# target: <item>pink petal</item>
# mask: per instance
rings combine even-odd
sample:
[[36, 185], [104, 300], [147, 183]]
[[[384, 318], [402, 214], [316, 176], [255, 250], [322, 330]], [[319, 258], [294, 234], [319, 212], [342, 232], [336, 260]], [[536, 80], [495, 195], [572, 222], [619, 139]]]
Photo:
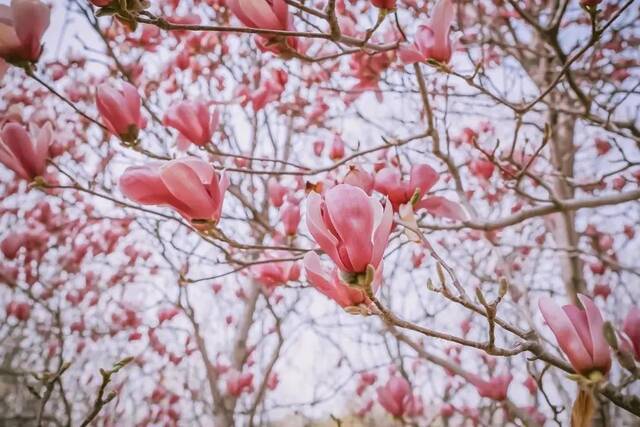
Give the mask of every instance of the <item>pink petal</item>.
[[327, 191], [325, 198], [327, 210], [335, 229], [343, 244], [354, 272], [363, 272], [371, 261], [372, 253], [372, 243], [371, 239], [374, 222], [374, 215], [369, 202], [369, 196], [360, 188], [344, 184], [340, 184]]
[[433, 168], [426, 164], [422, 164], [418, 165], [414, 165], [411, 169], [410, 178], [410, 193], [409, 197], [411, 197], [416, 188], [420, 188], [420, 197], [421, 197], [432, 188], [439, 179], [439, 175]]
[[431, 214], [438, 217], [443, 217], [458, 221], [463, 221], [467, 218], [466, 214], [460, 205], [445, 198], [440, 196], [431, 196], [420, 201], [416, 204], [415, 209], [417, 211], [422, 208], [426, 209]]
[[0, 163], [4, 164], [8, 168], [15, 172], [18, 176], [26, 180], [30, 180], [31, 178], [28, 172], [23, 166], [21, 162], [6, 143], [5, 140], [5, 126], [2, 130], [0, 141]]
[[120, 188], [123, 194], [128, 198], [142, 204], [153, 205], [166, 205], [171, 206], [180, 211], [186, 211], [188, 207], [172, 195], [167, 189], [160, 177], [159, 168], [152, 166], [136, 166], [127, 168], [120, 178], [119, 183]]
[[604, 371], [603, 373], [608, 372], [611, 366], [611, 359], [609, 347], [604, 337], [603, 326], [604, 322], [599, 309], [591, 299], [581, 294], [578, 294], [578, 298], [585, 308], [586, 315], [591, 336], [592, 346], [593, 344], [592, 354], [594, 365]]
[[161, 178], [167, 189], [175, 198], [179, 200], [188, 207], [185, 212], [192, 219], [211, 219], [215, 211], [215, 208], [209, 195], [202, 183], [198, 175], [189, 165], [179, 161], [172, 161], [162, 168], [160, 174]]
[[[2, 139], [8, 152], [12, 153], [15, 159], [18, 163], [29, 179], [37, 176], [39, 171], [34, 168], [34, 160], [36, 156], [30, 135], [24, 127], [16, 123], [7, 123], [2, 130]], [[19, 172], [14, 169], [17, 174]]]
[[309, 231], [322, 250], [338, 265], [341, 270], [346, 271], [346, 268], [341, 261], [337, 251], [338, 240], [327, 228], [322, 219], [321, 209], [322, 199], [318, 193], [314, 192], [309, 194], [307, 201], [307, 210], [306, 221]]
[[391, 167], [385, 167], [376, 173], [375, 177], [374, 186], [375, 190], [387, 196], [395, 206], [407, 202], [406, 189], [404, 184], [402, 181], [400, 172], [397, 168]]
[[[391, 207], [391, 203], [387, 202], [384, 207], [384, 209], [380, 218], [376, 220], [377, 227], [376, 228], [373, 237], [373, 250], [370, 264], [377, 268], [379, 266], [386, 248], [393, 224], [393, 211]], [[371, 199], [371, 203], [380, 206], [380, 202], [376, 200]], [[371, 207], [373, 209], [379, 209]]]
[[403, 44], [398, 48], [398, 54], [400, 59], [403, 64], [408, 65], [419, 62], [423, 62], [425, 59], [421, 52], [416, 49], [413, 45]]
[[576, 371], [583, 373], [588, 372], [593, 366], [591, 356], [582, 341], [566, 312], [561, 308], [549, 297], [542, 297], [539, 301], [538, 306], [546, 322], [553, 332], [556, 338], [558, 344], [569, 360]]
[[454, 7], [451, 0], [439, 0], [434, 9], [434, 11], [430, 21], [434, 36], [434, 41], [432, 51], [432, 58], [445, 63], [449, 61], [451, 54], [451, 46], [449, 36], [451, 25], [454, 15]]
[[41, 40], [42, 36], [48, 27], [50, 22], [50, 10], [48, 6], [37, 0], [12, 0], [11, 5], [14, 21], [13, 25], [26, 55], [25, 59], [32, 60], [38, 59], [41, 49]]

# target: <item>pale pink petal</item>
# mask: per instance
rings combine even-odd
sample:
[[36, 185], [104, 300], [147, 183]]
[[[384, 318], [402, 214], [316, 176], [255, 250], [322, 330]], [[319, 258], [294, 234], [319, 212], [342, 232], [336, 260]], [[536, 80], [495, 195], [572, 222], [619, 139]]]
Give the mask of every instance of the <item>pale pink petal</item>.
[[325, 197], [327, 211], [333, 225], [342, 242], [354, 272], [363, 272], [371, 260], [372, 248], [371, 236], [373, 231], [374, 217], [369, 201], [369, 196], [360, 188], [344, 184], [339, 184], [326, 192]]
[[[36, 156], [31, 138], [26, 129], [21, 125], [17, 123], [7, 123], [2, 129], [2, 139], [8, 151], [11, 152], [28, 176], [26, 179], [31, 179], [43, 171], [36, 170], [34, 160]], [[19, 172], [14, 169], [14, 171]]]
[[119, 181], [119, 185], [122, 193], [128, 198], [142, 204], [165, 205], [173, 206], [179, 210], [186, 210], [188, 207], [174, 197], [167, 189], [160, 177], [159, 168], [152, 166], [134, 166], [126, 169]]
[[188, 207], [186, 212], [191, 219], [210, 219], [215, 212], [215, 208], [209, 195], [196, 172], [186, 164], [178, 161], [173, 161], [162, 168], [160, 174], [163, 182], [170, 193]]
[[[373, 248], [371, 260], [371, 263], [376, 269], [381, 261], [385, 251], [390, 233], [393, 226], [393, 211], [390, 203], [386, 202], [384, 208], [382, 215], [373, 235]], [[381, 204], [377, 201], [371, 201], [379, 206]]]
[[40, 53], [42, 36], [48, 27], [50, 22], [50, 10], [48, 6], [38, 0], [12, 0], [11, 5], [16, 33], [21, 42], [23, 52], [26, 54], [26, 59], [32, 60], [36, 60]]
[[409, 197], [411, 197], [416, 188], [420, 188], [420, 198], [433, 187], [439, 179], [439, 175], [433, 168], [426, 164], [421, 164], [419, 165], [415, 165], [411, 168], [410, 177], [410, 183], [409, 187], [410, 191]]
[[599, 309], [591, 299], [581, 294], [578, 294], [578, 298], [584, 307], [588, 323], [591, 336], [591, 340], [593, 348], [592, 353], [593, 361], [595, 366], [603, 370], [605, 373], [609, 371], [611, 364], [611, 357], [609, 347], [604, 337], [603, 328], [604, 322]]
[[26, 180], [30, 180], [31, 178], [19, 160], [4, 142], [5, 141], [0, 140], [0, 163], [4, 164], [8, 168], [15, 172], [18, 176]]
[[435, 216], [447, 218], [458, 221], [463, 221], [467, 219], [467, 215], [459, 204], [441, 196], [431, 196], [420, 201], [416, 204], [415, 209], [417, 211], [422, 208], [426, 209], [431, 214]]
[[307, 213], [306, 220], [308, 228], [313, 237], [323, 251], [339, 266], [341, 270], [346, 271], [347, 269], [341, 261], [337, 251], [338, 240], [327, 228], [322, 219], [321, 209], [322, 199], [320, 195], [315, 192], [309, 194], [307, 201]]
[[549, 297], [541, 297], [538, 303], [539, 308], [546, 322], [553, 332], [560, 347], [576, 370], [583, 373], [590, 370], [593, 364], [591, 356], [582, 341], [570, 319], [564, 310], [560, 307]]

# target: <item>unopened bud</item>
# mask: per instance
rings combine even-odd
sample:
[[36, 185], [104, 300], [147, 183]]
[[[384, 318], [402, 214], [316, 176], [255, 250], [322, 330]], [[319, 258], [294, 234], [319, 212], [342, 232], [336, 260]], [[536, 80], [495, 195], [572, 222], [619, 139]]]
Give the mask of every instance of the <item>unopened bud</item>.
[[475, 290], [476, 296], [481, 304], [484, 306], [486, 306], [488, 305], [484, 296], [480, 288], [478, 286]]
[[437, 263], [436, 266], [438, 276], [440, 281], [442, 285], [445, 285], [446, 283], [446, 278], [443, 267], [442, 267], [441, 263]]
[[603, 334], [605, 339], [611, 348], [617, 351], [619, 347], [615, 329], [611, 323], [608, 321], [603, 324]]
[[619, 364], [631, 373], [635, 373], [637, 369], [635, 360], [633, 355], [631, 351], [620, 349], [616, 354]]
[[509, 283], [507, 279], [505, 277], [501, 277], [499, 281], [499, 291], [498, 293], [500, 298], [503, 298], [506, 294], [509, 288]]
[[437, 289], [434, 284], [430, 277], [427, 281], [427, 288], [431, 291], [436, 291]]

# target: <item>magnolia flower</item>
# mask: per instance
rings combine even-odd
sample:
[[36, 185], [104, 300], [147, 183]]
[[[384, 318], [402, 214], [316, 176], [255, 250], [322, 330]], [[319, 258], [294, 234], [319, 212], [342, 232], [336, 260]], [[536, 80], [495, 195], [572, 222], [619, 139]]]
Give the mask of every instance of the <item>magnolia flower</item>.
[[4, 126], [0, 132], [0, 162], [13, 171], [21, 178], [30, 181], [36, 177], [44, 174], [46, 166], [46, 159], [48, 154], [48, 150], [53, 138], [53, 132], [51, 124], [48, 121], [42, 128], [38, 129], [33, 126], [30, 129], [32, 137], [24, 127], [16, 123], [9, 123]]
[[438, 180], [438, 173], [432, 168], [426, 164], [414, 165], [411, 169], [409, 181], [403, 180], [400, 171], [394, 167], [385, 167], [376, 173], [374, 186], [375, 190], [387, 196], [391, 202], [395, 211], [400, 211], [402, 217], [406, 216], [406, 210], [400, 210], [401, 206], [411, 204], [409, 211], [417, 211], [423, 208], [433, 215], [458, 220], [464, 220], [467, 216], [458, 204], [440, 196], [433, 196], [425, 197], [426, 193], [433, 187]]
[[343, 139], [338, 136], [336, 136], [333, 141], [332, 146], [331, 144], [329, 155], [330, 159], [335, 160], [339, 160], [343, 158], [345, 154], [345, 145]]
[[274, 178], [270, 178], [267, 183], [267, 195], [270, 203], [275, 207], [281, 207], [284, 202], [284, 199], [288, 191], [286, 187], [282, 185]]
[[[343, 308], [352, 307], [356, 307], [362, 304], [368, 305], [370, 301], [362, 290], [350, 286], [341, 279], [336, 268], [329, 270], [322, 267], [318, 253], [311, 251], [304, 256], [304, 265], [307, 278], [316, 289], [323, 294], [334, 301]], [[382, 278], [382, 271], [376, 271], [372, 284], [374, 294], [380, 286]]]
[[506, 399], [509, 386], [513, 378], [511, 374], [502, 375], [493, 377], [487, 381], [475, 375], [469, 376], [468, 381], [475, 386], [480, 396], [483, 397], [489, 398], [496, 401], [502, 401]]
[[345, 184], [339, 184], [325, 192], [322, 196], [313, 191], [308, 197], [307, 206], [307, 225], [310, 232], [320, 247], [336, 264], [343, 273], [364, 273], [369, 264], [376, 270], [381, 261], [391, 230], [393, 219], [391, 205], [386, 203], [384, 209], [379, 201], [369, 196], [360, 188]]
[[12, 0], [10, 6], [0, 4], [0, 57], [11, 63], [26, 61], [32, 62], [37, 61], [41, 53], [41, 39], [50, 22], [50, 11], [49, 6], [37, 0]]
[[611, 358], [609, 348], [603, 334], [603, 321], [600, 311], [591, 299], [579, 293], [578, 298], [585, 310], [583, 310], [574, 305], [566, 305], [561, 308], [549, 297], [540, 298], [538, 305], [543, 316], [548, 325], [552, 330], [560, 347], [567, 357], [573, 367], [578, 373], [587, 376], [596, 371], [606, 375], [611, 367]]
[[226, 385], [226, 389], [228, 394], [235, 397], [239, 397], [244, 391], [252, 392], [254, 388], [253, 383], [253, 373], [240, 373], [234, 370], [229, 372], [227, 376]]
[[155, 163], [142, 166], [128, 167], [120, 179], [120, 188], [125, 196], [141, 204], [152, 205], [170, 206], [196, 225], [200, 222], [217, 223], [220, 217], [225, 191], [230, 183], [224, 173], [221, 178], [210, 164], [199, 159], [191, 158], [184, 158], [161, 163]]
[[445, 64], [450, 61], [452, 54], [452, 45], [450, 39], [450, 30], [454, 15], [454, 8], [452, 0], [438, 0], [435, 6], [428, 24], [419, 26], [415, 36], [415, 40], [413, 44], [409, 46], [405, 45], [400, 48], [399, 55], [403, 63], [410, 64], [417, 62], [424, 62], [428, 60], [434, 60]]
[[21, 247], [25, 246], [26, 238], [24, 233], [12, 231], [7, 234], [0, 244], [0, 250], [7, 259], [11, 260], [15, 259]]
[[219, 113], [217, 110], [212, 114], [210, 114], [207, 104], [202, 102], [196, 102], [182, 101], [172, 105], [166, 113], [163, 120], [164, 124], [177, 130], [180, 132], [181, 139], [179, 143], [179, 148], [184, 149], [188, 148], [188, 142], [201, 146], [205, 145], [210, 142], [213, 134], [219, 124]]
[[406, 379], [400, 376], [392, 376], [384, 386], [377, 388], [378, 401], [385, 410], [395, 417], [401, 417], [405, 415], [410, 416], [416, 416], [422, 413], [423, 407], [421, 399], [411, 394], [410, 385]]
[[254, 280], [260, 284], [268, 288], [273, 288], [277, 286], [282, 285], [290, 281], [299, 279], [300, 269], [298, 263], [290, 261], [285, 261], [283, 262], [265, 262], [253, 265], [250, 269]]
[[369, 197], [372, 193], [374, 188], [374, 177], [368, 172], [361, 167], [356, 165], [351, 165], [348, 172], [342, 180], [342, 183], [347, 184], [358, 187], [365, 191]]
[[374, 384], [377, 379], [377, 375], [374, 373], [368, 372], [364, 372], [360, 374], [358, 385], [356, 389], [356, 394], [361, 397], [364, 392], [370, 385]]
[[473, 159], [469, 164], [469, 168], [472, 174], [478, 178], [482, 178], [486, 180], [489, 180], [493, 174], [495, 169], [495, 165], [491, 161], [487, 160], [479, 159]]
[[120, 137], [123, 141], [132, 142], [136, 140], [139, 132], [139, 129], [143, 127], [143, 119], [140, 112], [141, 102], [140, 97], [135, 87], [127, 82], [121, 82], [119, 88], [106, 84], [102, 84], [98, 87], [96, 97], [97, 108], [101, 115], [105, 126], [114, 134]]
[[297, 203], [288, 202], [281, 206], [280, 213], [280, 218], [284, 226], [284, 230], [286, 235], [291, 236], [295, 235], [297, 231], [301, 218], [300, 209]]
[[[261, 29], [285, 31], [294, 31], [293, 19], [288, 10], [288, 6], [284, 0], [228, 0], [227, 5], [240, 21], [248, 27]], [[274, 45], [282, 44], [284, 40], [290, 49], [295, 50], [298, 48], [298, 40], [292, 36], [285, 39], [281, 37], [270, 37], [260, 38], [259, 47], [264, 50], [271, 50], [281, 54], [280, 49]]]

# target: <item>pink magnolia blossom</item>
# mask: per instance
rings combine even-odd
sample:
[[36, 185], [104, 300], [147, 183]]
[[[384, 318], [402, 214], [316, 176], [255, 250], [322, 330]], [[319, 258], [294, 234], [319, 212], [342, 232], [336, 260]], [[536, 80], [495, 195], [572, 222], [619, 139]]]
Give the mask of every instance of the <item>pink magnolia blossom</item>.
[[482, 159], [475, 159], [470, 162], [469, 167], [470, 170], [473, 175], [479, 178], [482, 178], [486, 180], [489, 180], [493, 174], [495, 169], [495, 165], [491, 161]]
[[313, 143], [313, 150], [315, 155], [319, 157], [321, 156], [324, 149], [325, 144], [324, 141], [318, 140]]
[[322, 196], [313, 191], [308, 197], [307, 206], [307, 225], [310, 232], [320, 247], [336, 264], [343, 272], [352, 273], [363, 273], [370, 264], [376, 270], [380, 263], [391, 231], [393, 219], [391, 205], [387, 202], [383, 208], [380, 202], [369, 196], [360, 188], [345, 184], [339, 184], [325, 192]]
[[105, 125], [111, 132], [127, 142], [132, 142], [136, 140], [138, 135], [139, 129], [143, 127], [143, 119], [140, 112], [141, 104], [140, 97], [135, 87], [127, 82], [121, 82], [119, 89], [105, 83], [98, 87], [96, 95], [96, 104]]
[[628, 313], [623, 325], [623, 331], [626, 337], [624, 337], [628, 348], [634, 355], [635, 359], [640, 361], [640, 308], [634, 307]]
[[504, 374], [506, 375], [495, 376], [488, 380], [484, 380], [478, 376], [473, 375], [468, 378], [468, 381], [475, 386], [480, 396], [488, 398], [497, 401], [502, 401], [506, 399], [509, 386], [513, 378], [512, 374]]
[[361, 167], [357, 165], [351, 165], [348, 172], [343, 179], [341, 183], [352, 185], [360, 188], [364, 191], [370, 196], [372, 194], [374, 187], [374, 177], [368, 172]]
[[[293, 19], [289, 12], [287, 3], [283, 0], [228, 0], [227, 4], [231, 10], [242, 23], [248, 27], [262, 29], [285, 31], [294, 31]], [[285, 42], [288, 47], [283, 50], [291, 49], [295, 51], [299, 47], [299, 43], [297, 39], [293, 37], [267, 37], [259, 39], [259, 47], [264, 50], [280, 53], [279, 45]]]
[[377, 378], [377, 374], [370, 372], [364, 372], [360, 374], [358, 385], [357, 384], [356, 393], [360, 397], [368, 387], [376, 382]]
[[400, 170], [394, 167], [386, 167], [382, 169], [376, 174], [374, 188], [379, 192], [387, 196], [390, 200], [395, 210], [399, 211], [400, 206], [407, 204], [412, 201], [412, 198], [417, 191], [417, 201], [413, 206], [413, 210], [425, 209], [434, 216], [444, 217], [456, 220], [462, 220], [466, 219], [466, 215], [462, 209], [458, 204], [440, 196], [433, 196], [425, 197], [426, 193], [433, 187], [438, 180], [438, 174], [434, 169], [424, 163], [419, 165], [414, 165], [411, 169], [409, 181], [403, 180], [401, 174]]
[[332, 146], [331, 144], [329, 155], [330, 159], [335, 160], [339, 160], [343, 158], [345, 154], [345, 146], [344, 142], [340, 136], [336, 136], [333, 141]]
[[453, 51], [450, 39], [450, 30], [454, 15], [454, 6], [452, 0], [438, 0], [435, 6], [428, 24], [419, 26], [415, 36], [415, 42], [411, 45], [405, 45], [400, 48], [399, 55], [403, 63], [410, 64], [417, 62], [425, 62], [428, 60], [434, 60], [445, 64], [449, 62]]
[[0, 162], [13, 171], [21, 178], [30, 181], [36, 177], [44, 174], [46, 166], [46, 160], [53, 137], [53, 132], [51, 124], [48, 121], [42, 128], [38, 129], [34, 126], [30, 127], [31, 137], [24, 127], [16, 123], [9, 123], [5, 125], [0, 132]]
[[120, 179], [120, 188], [125, 196], [141, 204], [152, 205], [170, 206], [187, 219], [195, 223], [203, 221], [217, 223], [220, 217], [225, 192], [229, 184], [228, 179], [224, 173], [221, 177], [209, 163], [195, 158], [184, 158], [161, 163], [154, 163], [143, 166], [128, 167]]
[[607, 374], [611, 366], [611, 358], [609, 348], [603, 334], [603, 321], [600, 311], [591, 299], [581, 294], [577, 296], [585, 309], [583, 310], [574, 305], [567, 305], [560, 307], [549, 297], [540, 298], [538, 305], [544, 318], [556, 337], [558, 344], [569, 360], [574, 369], [582, 375], [588, 375], [595, 371]]
[[288, 261], [274, 262], [265, 262], [253, 265], [250, 270], [255, 281], [267, 288], [273, 288], [277, 286], [285, 284], [290, 281], [298, 279], [300, 274], [300, 267], [297, 262]]
[[[316, 289], [323, 294], [334, 301], [343, 308], [360, 306], [361, 304], [368, 305], [370, 301], [362, 290], [350, 286], [341, 279], [336, 268], [331, 269], [330, 271], [322, 267], [318, 253], [311, 251], [304, 256], [304, 265], [307, 278]], [[374, 294], [381, 285], [382, 277], [381, 271], [377, 270], [372, 285]]]
[[284, 199], [288, 191], [286, 187], [282, 185], [274, 178], [270, 178], [267, 183], [267, 193], [270, 204], [277, 208], [281, 207], [284, 202]]
[[280, 217], [284, 227], [285, 235], [292, 236], [296, 234], [301, 218], [300, 209], [297, 203], [288, 202], [283, 204], [280, 211]]
[[6, 307], [6, 313], [8, 317], [14, 316], [17, 320], [22, 321], [26, 321], [30, 318], [31, 308], [26, 302], [21, 302], [11, 301]]
[[410, 416], [417, 416], [421, 414], [423, 410], [422, 400], [416, 396], [412, 395], [409, 382], [404, 378], [400, 376], [394, 375], [387, 382], [384, 386], [377, 388], [378, 401], [383, 408], [394, 417], [401, 417], [405, 415]]
[[11, 260], [15, 259], [17, 255], [20, 248], [24, 246], [26, 242], [26, 237], [24, 233], [16, 232], [14, 231], [7, 234], [0, 244], [0, 249], [5, 257], [6, 258]]
[[10, 6], [0, 4], [0, 57], [10, 63], [25, 61], [33, 62], [38, 60], [42, 50], [41, 39], [50, 22], [50, 7], [38, 0], [12, 0]]
[[178, 147], [183, 149], [188, 147], [187, 141], [199, 146], [205, 145], [211, 141], [212, 136], [219, 124], [219, 114], [217, 110], [212, 114], [210, 114], [207, 104], [202, 102], [195, 102], [183, 101], [172, 105], [166, 113], [163, 120], [164, 124], [179, 131], [182, 139]]
[[254, 388], [253, 385], [253, 373], [240, 373], [236, 371], [230, 371], [227, 376], [226, 385], [226, 389], [228, 394], [235, 397], [239, 397], [243, 392], [252, 392]]

